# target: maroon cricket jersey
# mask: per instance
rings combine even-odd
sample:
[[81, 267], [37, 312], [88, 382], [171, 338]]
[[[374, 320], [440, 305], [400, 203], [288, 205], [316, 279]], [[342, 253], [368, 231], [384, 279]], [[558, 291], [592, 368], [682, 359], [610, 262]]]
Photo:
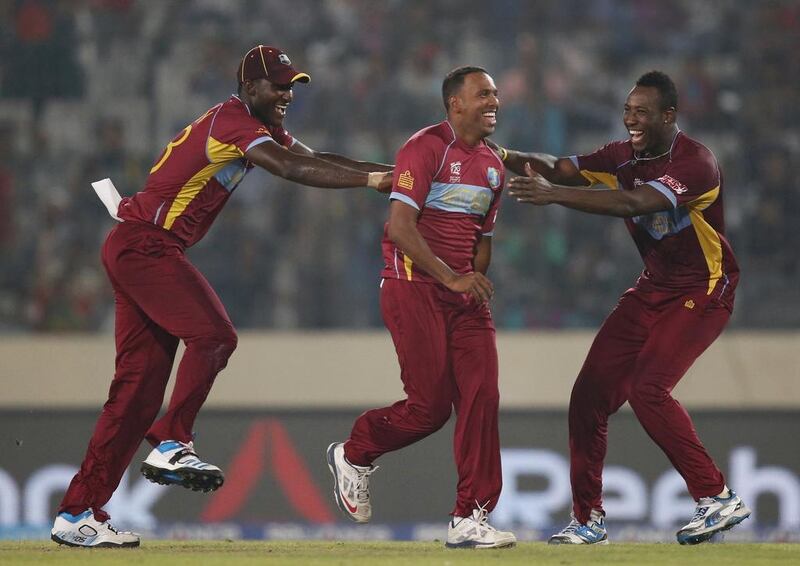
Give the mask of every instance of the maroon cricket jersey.
[[736, 284], [739, 270], [733, 251], [724, 234], [723, 199], [722, 177], [714, 154], [707, 147], [678, 131], [668, 154], [654, 158], [636, 158], [630, 140], [611, 142], [591, 154], [571, 157], [583, 176], [593, 183], [601, 183], [619, 190], [635, 190], [644, 183], [661, 192], [672, 204], [673, 209], [625, 219], [625, 223], [637, 246], [645, 265], [643, 278], [659, 286], [677, 289], [704, 287], [709, 295], [716, 290], [719, 295]]
[[[455, 272], [461, 274], [472, 272], [476, 244], [480, 236], [492, 236], [504, 180], [504, 168], [502, 162], [483, 140], [473, 148], [457, 138], [450, 123], [446, 121], [419, 131], [410, 138], [397, 154], [391, 199], [400, 201], [419, 210], [417, 228], [433, 252]], [[437, 281], [418, 267], [389, 239], [387, 222], [382, 242], [384, 267], [381, 277], [428, 283]]]
[[179, 133], [166, 147], [150, 171], [144, 189], [131, 197], [122, 199], [117, 215], [123, 220], [152, 223], [173, 233], [188, 247], [201, 240], [233, 191], [253, 166], [244, 156], [249, 149], [261, 143], [273, 140], [288, 149], [295, 141], [285, 129], [267, 126], [250, 114], [249, 108], [234, 94], [230, 99], [213, 107]]

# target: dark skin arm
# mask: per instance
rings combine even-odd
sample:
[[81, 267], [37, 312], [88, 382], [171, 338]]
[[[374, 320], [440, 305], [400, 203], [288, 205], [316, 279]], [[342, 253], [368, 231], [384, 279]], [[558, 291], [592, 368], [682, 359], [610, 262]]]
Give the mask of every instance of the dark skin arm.
[[456, 273], [439, 258], [434, 254], [416, 227], [419, 213], [415, 208], [397, 200], [392, 200], [390, 207], [388, 230], [388, 236], [413, 262], [452, 291], [459, 293], [467, 293], [475, 299], [481, 302], [486, 302], [491, 298], [493, 291], [492, 283], [479, 270], [476, 264], [476, 272], [461, 275]]
[[588, 186], [589, 182], [580, 172], [569, 158], [560, 158], [544, 153], [523, 152], [502, 148], [490, 140], [486, 143], [494, 150], [503, 161], [505, 167], [518, 175], [525, 175], [525, 164], [529, 163], [533, 170], [549, 181], [560, 185], [575, 186]]
[[589, 213], [620, 217], [632, 217], [672, 209], [672, 204], [669, 199], [656, 189], [646, 184], [638, 187], [634, 190], [592, 189], [577, 188], [553, 184], [535, 171], [529, 165], [525, 165], [525, 177], [514, 177], [509, 182], [509, 194], [519, 202], [540, 205], [556, 204]]
[[364, 172], [381, 171], [386, 172], [394, 170], [394, 165], [353, 160], [353, 159], [338, 154], [325, 152], [319, 152], [312, 149], [295, 139], [295, 143], [290, 147], [290, 151], [303, 155], [314, 157], [340, 166]]
[[273, 142], [264, 142], [250, 149], [245, 155], [246, 159], [275, 175], [301, 184], [323, 188], [350, 188], [371, 186], [380, 192], [387, 192], [391, 190], [391, 172], [376, 177], [373, 173], [373, 185], [370, 184], [370, 173], [345, 167], [314, 157], [293, 152]]

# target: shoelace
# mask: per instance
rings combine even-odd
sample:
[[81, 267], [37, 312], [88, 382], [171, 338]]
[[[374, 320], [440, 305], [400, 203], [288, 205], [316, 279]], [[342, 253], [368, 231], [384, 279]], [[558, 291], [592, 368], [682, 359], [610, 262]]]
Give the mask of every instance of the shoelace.
[[561, 532], [561, 534], [576, 534], [579, 528], [582, 526], [573, 515], [571, 521]]
[[690, 521], [693, 522], [702, 518], [705, 516], [709, 508], [714, 502], [714, 500], [710, 498], [701, 498], [698, 502], [698, 506], [697, 506], [694, 514]]
[[487, 529], [493, 531], [497, 531], [494, 527], [488, 524], [488, 512], [485, 507], [489, 504], [481, 506], [479, 502], [476, 501], [477, 508], [473, 512], [473, 520], [483, 527]]
[[369, 490], [369, 476], [378, 469], [378, 466], [373, 466], [366, 470], [361, 470], [356, 467], [357, 478], [355, 482], [354, 488], [357, 500], [360, 502], [366, 502], [369, 498], [368, 492]]

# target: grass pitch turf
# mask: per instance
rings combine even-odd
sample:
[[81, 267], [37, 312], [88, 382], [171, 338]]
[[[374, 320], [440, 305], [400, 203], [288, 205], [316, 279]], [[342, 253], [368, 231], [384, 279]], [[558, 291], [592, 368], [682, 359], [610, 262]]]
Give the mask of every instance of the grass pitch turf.
[[0, 541], [0, 565], [31, 564], [84, 565], [91, 563], [101, 565], [194, 566], [266, 564], [309, 565], [351, 564], [382, 565], [435, 565], [439, 566], [473, 564], [601, 565], [605, 564], [662, 565], [722, 564], [726, 566], [741, 565], [800, 565], [800, 544], [754, 544], [744, 543], [708, 544], [688, 547], [674, 544], [613, 543], [607, 546], [581, 547], [549, 546], [544, 543], [521, 543], [511, 549], [487, 550], [447, 550], [438, 542], [354, 542], [308, 541], [265, 542], [257, 541], [144, 541], [141, 547], [133, 549], [85, 549], [64, 547], [48, 541]]

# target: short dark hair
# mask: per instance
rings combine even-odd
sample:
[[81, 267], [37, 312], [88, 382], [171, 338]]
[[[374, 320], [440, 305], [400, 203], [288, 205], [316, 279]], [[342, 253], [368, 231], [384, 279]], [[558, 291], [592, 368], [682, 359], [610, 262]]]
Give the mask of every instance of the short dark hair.
[[452, 70], [446, 76], [442, 85], [442, 93], [445, 109], [449, 111], [449, 98], [459, 91], [463, 85], [465, 76], [474, 73], [483, 73], [488, 74], [484, 68], [476, 66], [463, 66]]
[[660, 97], [662, 111], [667, 110], [670, 108], [678, 109], [678, 98], [676, 86], [671, 78], [664, 72], [653, 70], [642, 75], [636, 82], [636, 86], [649, 87], [653, 87], [658, 90]]

